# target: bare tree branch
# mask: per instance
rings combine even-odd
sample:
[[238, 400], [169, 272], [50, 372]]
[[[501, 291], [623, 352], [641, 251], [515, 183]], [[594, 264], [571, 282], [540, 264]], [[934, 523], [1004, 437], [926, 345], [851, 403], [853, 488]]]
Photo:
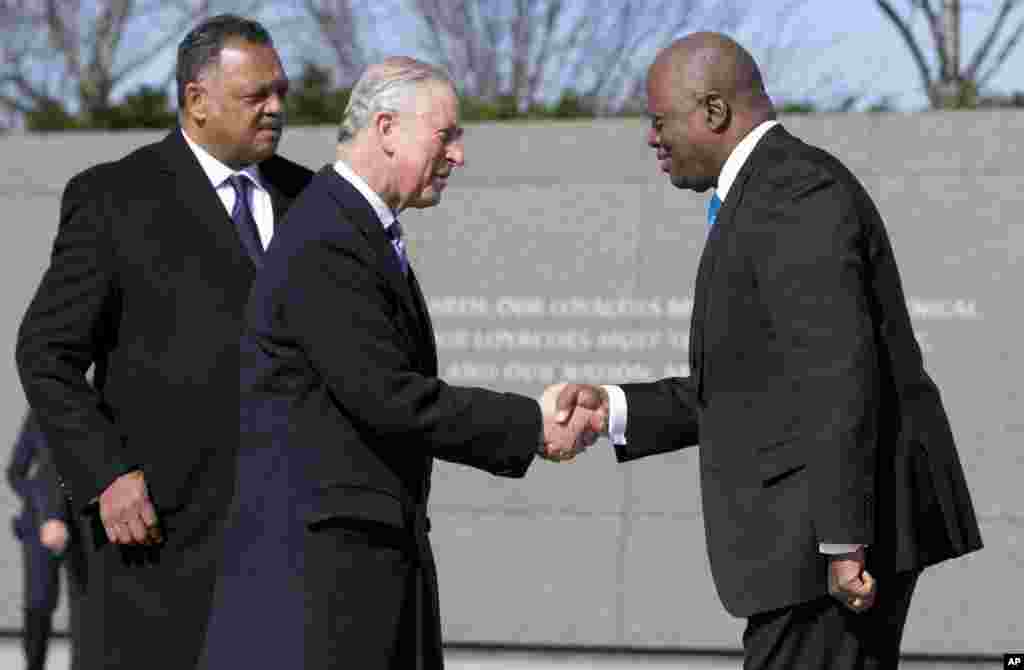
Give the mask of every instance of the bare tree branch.
[[932, 7], [930, 0], [913, 0], [912, 5], [922, 10], [925, 16], [927, 24], [929, 28], [935, 48], [935, 52], [939, 61], [938, 73], [941, 78], [947, 71], [948, 63], [944, 46], [944, 28], [941, 17], [934, 7]]
[[334, 53], [336, 66], [335, 79], [347, 85], [353, 82], [369, 62], [362, 38], [361, 26], [357, 17], [361, 15], [370, 15], [368, 2], [357, 0], [354, 5], [353, 0], [304, 0], [304, 6], [307, 12], [313, 19], [326, 43]]
[[[66, 109], [93, 118], [111, 108], [117, 87], [172, 48], [186, 28], [207, 15], [214, 6], [244, 4], [238, 0], [43, 0], [0, 0], [0, 24], [6, 37], [0, 45], [0, 84], [7, 99], [1, 103], [8, 108], [14, 108], [10, 98], [17, 98], [19, 108], [33, 110], [45, 104], [59, 104]], [[268, 0], [245, 0], [245, 7], [253, 9], [263, 6]]]
[[181, 37], [180, 33], [186, 28], [195, 22], [194, 20], [182, 20], [177, 29], [169, 31], [155, 42], [149, 50], [139, 54], [136, 58], [128, 60], [110, 75], [112, 85], [116, 86], [133, 73], [149, 64], [169, 48], [176, 45]]
[[25, 103], [23, 99], [0, 92], [0, 104], [6, 108], [19, 114], [28, 114], [35, 108]]
[[1022, 21], [1013, 32], [997, 55], [993, 60], [983, 75], [976, 80], [980, 88], [986, 86], [990, 80], [1006, 61], [1011, 53], [1015, 50], [1024, 34], [1024, 21]]
[[687, 27], [719, 23], [715, 12], [736, 7], [734, 0], [714, 0], [705, 7], [697, 0], [593, 0], [583, 3], [560, 0], [415, 0], [411, 5], [425, 33], [423, 45], [435, 60], [445, 64], [469, 95], [487, 100], [510, 97], [521, 110], [553, 97], [565, 88], [617, 104], [637, 90], [631, 81], [642, 74], [639, 54], [662, 45]]
[[895, 10], [888, 0], [876, 0], [879, 7], [897, 29], [911, 53], [919, 72], [923, 89], [931, 100], [933, 95], [932, 86], [932, 75], [926, 58], [912, 32], [909, 22], [905, 21]]
[[[995, 19], [986, 36], [976, 51], [965, 73], [966, 78], [975, 80], [978, 72], [988, 57], [1008, 19], [1009, 15], [1018, 4], [1020, 0], [1004, 0]], [[1010, 42], [1014, 41], [1012, 36]]]
[[[888, 0], [876, 0], [878, 6], [901, 35], [917, 67], [932, 108], [970, 106], [977, 103], [979, 93], [1018, 47], [1024, 33], [1024, 22], [1019, 23], [1000, 47], [1000, 39], [1007, 29], [1013, 12], [1024, 4], [1024, 0], [1001, 0], [985, 35], [971, 58], [970, 64], [954, 72], [958, 65], [955, 45], [951, 51], [948, 46], [960, 44], [960, 2], [956, 0], [945, 5], [946, 11], [941, 15], [929, 0], [910, 0], [911, 14], [905, 18], [899, 15]], [[927, 54], [915, 39], [911, 29], [914, 10], [922, 10], [934, 44]], [[929, 54], [931, 63], [938, 63], [938, 69], [933, 71], [929, 64]]]
[[78, 79], [82, 69], [79, 51], [80, 37], [78, 31], [80, 16], [80, 3], [75, 1], [47, 0], [46, 5], [46, 24], [49, 40], [58, 55], [62, 56], [68, 71], [69, 77]]

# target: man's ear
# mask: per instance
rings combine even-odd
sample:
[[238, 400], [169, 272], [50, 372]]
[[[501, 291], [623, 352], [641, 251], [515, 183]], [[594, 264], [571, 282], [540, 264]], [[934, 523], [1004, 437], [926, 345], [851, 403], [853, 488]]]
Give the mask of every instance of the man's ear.
[[199, 127], [204, 126], [209, 115], [209, 96], [206, 88], [197, 82], [191, 82], [186, 84], [184, 94], [185, 112], [185, 116], [192, 119]]
[[706, 124], [711, 131], [717, 133], [722, 133], [728, 128], [731, 118], [731, 108], [729, 104], [721, 95], [713, 91], [708, 93], [705, 99], [705, 108]]
[[387, 111], [381, 111], [374, 115], [372, 125], [384, 151], [389, 155], [394, 153], [397, 134], [397, 118], [394, 113]]

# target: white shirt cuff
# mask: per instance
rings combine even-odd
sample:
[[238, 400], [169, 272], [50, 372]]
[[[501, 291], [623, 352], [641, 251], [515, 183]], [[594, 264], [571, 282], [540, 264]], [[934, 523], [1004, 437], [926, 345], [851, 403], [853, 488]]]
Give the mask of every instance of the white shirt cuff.
[[859, 544], [819, 543], [819, 549], [820, 553], [827, 554], [841, 554], [854, 552], [867, 545]]
[[608, 393], [609, 405], [608, 436], [613, 445], [626, 445], [627, 406], [625, 393], [621, 387], [612, 385], [601, 386]]

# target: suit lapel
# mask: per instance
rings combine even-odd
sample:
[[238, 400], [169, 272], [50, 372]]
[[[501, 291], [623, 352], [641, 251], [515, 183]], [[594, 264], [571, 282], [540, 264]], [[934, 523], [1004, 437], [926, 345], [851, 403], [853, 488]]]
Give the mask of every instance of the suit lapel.
[[409, 283], [414, 300], [415, 306], [418, 313], [420, 323], [427, 336], [425, 340], [428, 345], [427, 359], [430, 363], [431, 367], [429, 374], [434, 377], [437, 373], [437, 358], [436, 343], [428, 308], [419, 283], [410, 264], [409, 275]]
[[[175, 129], [160, 145], [160, 154], [163, 162], [161, 171], [173, 179], [178, 203], [185, 211], [187, 219], [206, 230], [213, 237], [216, 246], [231, 255], [237, 265], [247, 268], [251, 274], [255, 274], [255, 266], [244, 249], [231, 219], [207, 176], [185, 141], [181, 129]], [[190, 221], [182, 221], [180, 225], [187, 225]]]
[[290, 199], [286, 198], [268, 179], [264, 178], [263, 185], [270, 197], [272, 206], [274, 234], [276, 234], [280, 225], [284, 220], [287, 209], [290, 204]]
[[[401, 302], [412, 321], [423, 330], [426, 325], [420, 317], [413, 288], [415, 280], [406, 278], [393, 248], [376, 213], [370, 204], [358, 190], [336, 172], [332, 166], [328, 165], [319, 173], [329, 180], [330, 191], [344, 211], [349, 219], [364, 235], [381, 265], [388, 283], [401, 298]], [[429, 333], [421, 332], [421, 337], [426, 338]], [[415, 291], [419, 292], [417, 283]]]
[[717, 215], [715, 224], [711, 228], [700, 260], [695, 287], [695, 293], [690, 335], [690, 366], [696, 378], [698, 398], [702, 400], [706, 367], [705, 358], [705, 328], [712, 306], [715, 268], [725, 250], [724, 240], [733, 233], [734, 220], [737, 209], [742, 201], [746, 185], [763, 160], [772, 153], [772, 145], [789, 135], [779, 125], [767, 132], [756, 145], [735, 179]]
[[293, 198], [285, 194], [277, 185], [279, 171], [275, 168], [276, 162], [281, 160], [274, 156], [260, 164], [260, 173], [261, 181], [271, 198], [274, 221], [274, 233], [276, 233], [280, 225], [284, 223], [287, 210], [293, 202]]
[[702, 398], [701, 391], [703, 384], [704, 320], [706, 312], [707, 290], [710, 269], [714, 228], [712, 227], [705, 242], [699, 263], [694, 292], [694, 300], [691, 318], [689, 353], [690, 368], [697, 381], [698, 398]]

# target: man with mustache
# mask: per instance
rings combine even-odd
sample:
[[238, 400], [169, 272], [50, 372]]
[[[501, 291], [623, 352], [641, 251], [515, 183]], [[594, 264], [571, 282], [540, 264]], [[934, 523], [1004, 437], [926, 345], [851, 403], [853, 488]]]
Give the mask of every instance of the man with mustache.
[[567, 411], [576, 403], [596, 411], [594, 429], [611, 435], [620, 462], [700, 444], [702, 499], [710, 563], [719, 596], [729, 613], [749, 620], [743, 637], [746, 670], [896, 668], [903, 629], [918, 575], [925, 567], [979, 549], [983, 544], [939, 392], [924, 370], [885, 226], [867, 192], [836, 158], [797, 139], [779, 125], [756, 63], [745, 49], [723, 34], [696, 33], [675, 42], [659, 54], [648, 72], [649, 143], [675, 187], [701, 192], [715, 188], [709, 209], [709, 233], [697, 275], [690, 341], [690, 376], [616, 387], [566, 386], [557, 405]]
[[[444, 70], [410, 58], [394, 57], [368, 68], [353, 89], [341, 126], [336, 162], [323, 168], [289, 212], [287, 225], [272, 245], [249, 300], [243, 350], [242, 405], [238, 482], [204, 660], [205, 667], [410, 669], [443, 667], [436, 575], [426, 514], [433, 459], [463, 464], [505, 477], [522, 477], [537, 453], [553, 459], [572, 456], [588, 413], [580, 411], [566, 428], [543, 416], [537, 400], [513, 394], [449, 385], [440, 380], [432, 326], [416, 274], [406, 254], [402, 228], [409, 210], [439, 205], [454, 169], [464, 164], [465, 152], [454, 86]], [[547, 396], [553, 414], [554, 393]]]
[[[16, 359], [25, 390], [49, 444], [66, 493], [86, 528], [87, 574], [80, 635], [84, 667], [183, 670], [197, 663], [214, 586], [219, 531], [232, 493], [238, 437], [239, 342], [244, 304], [267, 243], [291, 203], [312, 177], [309, 170], [275, 155], [281, 133], [288, 82], [269, 34], [259, 23], [224, 14], [204, 21], [187, 35], [178, 48], [177, 75], [180, 126], [163, 139], [114, 162], [95, 166], [72, 178], [65, 189], [51, 263], [20, 327]], [[97, 368], [93, 387], [85, 379], [90, 366]]]

